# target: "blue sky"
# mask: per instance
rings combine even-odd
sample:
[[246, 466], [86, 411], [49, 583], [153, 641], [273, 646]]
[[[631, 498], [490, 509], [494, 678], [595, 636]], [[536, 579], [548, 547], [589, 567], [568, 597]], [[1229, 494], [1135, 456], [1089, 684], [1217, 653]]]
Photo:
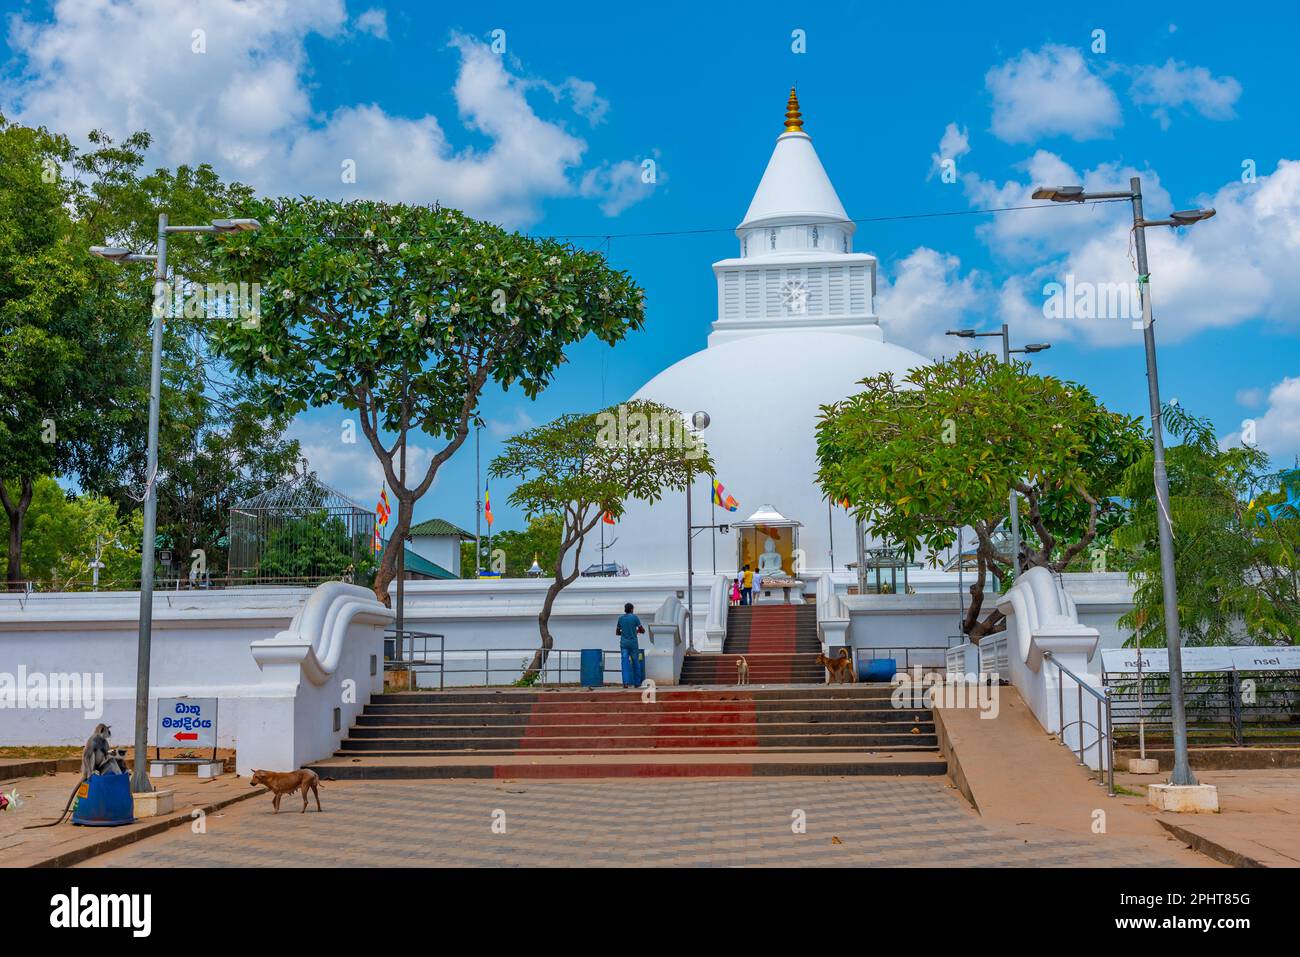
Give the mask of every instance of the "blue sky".
[[[1292, 60], [1300, 17], [1293, 3], [1253, 4], [1239, 15], [1216, 4], [1088, 4], [1045, 14], [1042, 4], [967, 5], [791, 4], [464, 5], [302, 0], [6, 3], [0, 109], [11, 118], [47, 124], [79, 139], [89, 128], [148, 128], [157, 138], [154, 163], [206, 162], [265, 191], [442, 202], [537, 234], [609, 236], [610, 259], [647, 288], [648, 327], [615, 349], [584, 343], [538, 402], [495, 392], [485, 402], [484, 460], [509, 433], [567, 410], [622, 400], [662, 368], [704, 346], [716, 305], [711, 263], [737, 252], [733, 236], [779, 133], [787, 89], [797, 81], [807, 129], [851, 217], [863, 219], [1020, 205], [1034, 183], [1052, 179], [1115, 189], [1142, 174], [1151, 217], [1201, 204], [1219, 207], [1219, 217], [1181, 235], [1151, 235], [1152, 279], [1164, 394], [1213, 419], [1227, 442], [1247, 427], [1280, 464], [1292, 463], [1300, 443], [1300, 138]], [[1146, 412], [1140, 333], [1122, 319], [1047, 319], [1042, 286], [1067, 275], [1094, 282], [1131, 280], [1124, 206], [1111, 206], [861, 223], [854, 246], [881, 258], [880, 312], [887, 337], [931, 356], [953, 348], [944, 328], [1010, 322], [1016, 341], [1052, 341], [1035, 368], [1085, 383], [1115, 410]], [[367, 502], [378, 492], [378, 471], [363, 447], [340, 445], [342, 411], [308, 413], [294, 428], [323, 476]], [[447, 465], [416, 515], [473, 524], [473, 451], [468, 447]], [[493, 495], [499, 530], [519, 524], [501, 487]], [[657, 183], [644, 187], [637, 176], [646, 157], [656, 161]], [[342, 185], [337, 171], [346, 158], [357, 163], [357, 183]], [[701, 229], [697, 235], [617, 238], [618, 234]]]

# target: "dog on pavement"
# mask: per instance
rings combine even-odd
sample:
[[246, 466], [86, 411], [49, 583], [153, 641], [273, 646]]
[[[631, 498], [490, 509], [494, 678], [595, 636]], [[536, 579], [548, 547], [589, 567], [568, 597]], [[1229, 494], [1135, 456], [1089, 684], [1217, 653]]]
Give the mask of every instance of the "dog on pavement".
[[318, 794], [319, 779], [317, 774], [308, 768], [292, 772], [278, 772], [254, 769], [250, 786], [264, 785], [274, 794], [273, 805], [277, 814], [283, 796], [298, 791], [302, 793], [303, 805], [301, 813], [305, 813], [308, 805], [308, 791], [312, 793], [316, 800], [318, 812], [322, 811]]

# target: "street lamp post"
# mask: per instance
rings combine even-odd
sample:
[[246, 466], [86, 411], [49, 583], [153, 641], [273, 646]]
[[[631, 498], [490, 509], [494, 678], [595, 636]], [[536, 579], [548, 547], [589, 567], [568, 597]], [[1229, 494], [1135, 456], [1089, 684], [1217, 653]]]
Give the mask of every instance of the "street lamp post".
[[153, 790], [147, 774], [147, 750], [153, 583], [155, 560], [156, 516], [156, 484], [160, 406], [163, 323], [168, 235], [172, 233], [226, 233], [260, 229], [260, 225], [256, 219], [214, 219], [208, 226], [171, 226], [166, 213], [160, 213], [155, 254], [137, 254], [120, 247], [96, 246], [89, 247], [92, 254], [116, 263], [149, 262], [154, 263], [154, 295], [145, 496], [144, 503], [136, 693], [134, 757], [131, 791], [135, 793], [146, 793]]
[[[1010, 345], [1009, 329], [1008, 324], [1003, 323], [999, 332], [977, 332], [973, 329], [951, 330], [945, 334], [962, 338], [1001, 337], [1003, 348], [1003, 363], [1009, 364], [1011, 354], [1031, 354], [1051, 349], [1050, 343], [1031, 343], [1022, 348], [1012, 349]], [[1020, 542], [1018, 504], [1018, 496], [1014, 487], [1009, 494], [1009, 507], [1012, 541], [1011, 557], [1013, 580], [1017, 578], [1020, 570], [1019, 558]]]
[[1156, 499], [1166, 640], [1168, 656], [1174, 751], [1174, 765], [1169, 784], [1176, 786], [1193, 786], [1198, 783], [1189, 762], [1181, 661], [1181, 641], [1177, 605], [1177, 593], [1167, 471], [1161, 421], [1161, 412], [1145, 233], [1145, 229], [1152, 226], [1185, 227], [1214, 216], [1214, 208], [1179, 211], [1162, 220], [1144, 219], [1140, 177], [1133, 176], [1128, 191], [1087, 193], [1081, 186], [1041, 188], [1032, 193], [1035, 199], [1081, 203], [1091, 201], [1126, 200], [1131, 201], [1139, 294], [1141, 299], [1146, 367], [1153, 445], [1153, 475]]

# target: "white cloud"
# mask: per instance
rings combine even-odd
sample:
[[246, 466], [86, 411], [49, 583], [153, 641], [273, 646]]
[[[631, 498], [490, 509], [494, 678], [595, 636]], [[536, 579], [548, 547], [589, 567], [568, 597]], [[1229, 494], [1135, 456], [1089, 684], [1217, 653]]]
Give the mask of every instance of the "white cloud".
[[[600, 122], [609, 106], [592, 83], [571, 76], [555, 87], [517, 73], [480, 41], [453, 34], [450, 46], [461, 58], [453, 90], [461, 123], [488, 142], [480, 147], [458, 147], [436, 116], [399, 117], [372, 103], [348, 104], [326, 113], [314, 108], [307, 38], [315, 36], [346, 43], [348, 16], [342, 0], [134, 0], [130, 3], [57, 0], [51, 21], [11, 18], [9, 40], [22, 72], [0, 92], [3, 113], [22, 122], [44, 124], [77, 138], [98, 127], [120, 136], [147, 128], [156, 140], [149, 162], [169, 165], [205, 161], [264, 192], [431, 203], [435, 200], [516, 227], [536, 222], [544, 199], [578, 195], [587, 144], [559, 122], [541, 117], [526, 95], [541, 84], [588, 122]], [[377, 36], [387, 32], [386, 15], [377, 7], [360, 14], [354, 25]], [[356, 183], [344, 183], [344, 163], [355, 162]]]
[[494, 416], [485, 419], [485, 424], [489, 432], [494, 436], [500, 438], [509, 438], [534, 428], [538, 423], [521, 407], [516, 407], [509, 417]]
[[1216, 77], [1203, 67], [1193, 67], [1176, 61], [1171, 58], [1162, 66], [1142, 66], [1133, 70], [1130, 97], [1139, 105], [1154, 107], [1153, 112], [1164, 129], [1170, 125], [1170, 109], [1192, 108], [1208, 119], [1227, 120], [1235, 117], [1235, 104], [1242, 92], [1241, 84], [1231, 76]]
[[[602, 212], [609, 217], [616, 216], [627, 208], [651, 195], [658, 182], [644, 181], [642, 163], [634, 160], [623, 160], [612, 164], [606, 163], [585, 173], [578, 190], [583, 197], [598, 200]], [[662, 172], [656, 170], [656, 179], [667, 179]]]
[[1300, 377], [1287, 377], [1272, 386], [1268, 393], [1266, 410], [1262, 415], [1243, 421], [1240, 429], [1223, 438], [1224, 446], [1241, 444], [1244, 429], [1253, 428], [1255, 443], [1273, 458], [1275, 464], [1286, 467], [1291, 466], [1300, 450]]
[[940, 142], [938, 152], [931, 154], [932, 164], [927, 180], [942, 173], [944, 160], [956, 160], [970, 152], [969, 136], [966, 127], [960, 127], [955, 123], [948, 123]]
[[1235, 395], [1235, 399], [1238, 404], [1248, 408], [1256, 408], [1263, 404], [1265, 400], [1265, 393], [1263, 389], [1256, 387], [1252, 387], [1239, 390]]
[[355, 25], [360, 32], [369, 34], [379, 39], [388, 39], [388, 28], [386, 11], [381, 8], [372, 8], [364, 11], [356, 18]]
[[1025, 50], [1017, 57], [989, 70], [985, 77], [985, 84], [993, 99], [992, 133], [1008, 143], [1026, 143], [1045, 136], [1066, 135], [1077, 141], [1106, 136], [1122, 122], [1119, 101], [1107, 83], [1095, 74], [1077, 49], [1048, 43], [1037, 51]]
[[945, 330], [978, 326], [988, 310], [984, 276], [974, 270], [963, 275], [959, 258], [927, 247], [919, 247], [896, 265], [892, 283], [883, 276], [877, 296], [877, 308], [888, 341], [908, 347], [928, 357], [954, 354], [969, 346], [970, 342], [945, 336]]
[[[1300, 162], [1282, 160], [1275, 171], [1254, 184], [1228, 183], [1212, 196], [1201, 197], [1197, 205], [1216, 207], [1217, 217], [1186, 230], [1148, 228], [1147, 237], [1154, 314], [1161, 343], [1181, 341], [1209, 328], [1228, 328], [1259, 318], [1293, 331], [1300, 329], [1300, 274], [1292, 266], [1300, 251]], [[1042, 308], [1045, 282], [1072, 280], [1076, 286], [1134, 282], [1135, 276], [1128, 204], [1115, 204], [1097, 211], [1102, 218], [1079, 229], [1076, 241], [1066, 243], [1059, 258], [1038, 267], [1003, 292], [1003, 312], [1025, 317]], [[1055, 337], [1079, 337], [1098, 345], [1130, 344], [1141, 336], [1128, 316], [1058, 320]], [[1152, 174], [1143, 174], [1147, 214], [1154, 219], [1173, 209], [1162, 190], [1160, 200], [1150, 199], [1145, 182], [1159, 183]], [[1045, 251], [1054, 252], [1061, 236], [1039, 238]]]
[[[299, 418], [294, 420], [286, 431], [286, 437], [298, 440], [309, 467], [322, 481], [351, 498], [364, 508], [371, 508], [377, 500], [382, 485], [386, 484], [384, 472], [369, 443], [362, 433], [355, 415], [344, 410], [332, 409], [332, 417], [316, 415], [309, 419]], [[428, 468], [432, 454], [428, 447], [411, 442], [407, 451], [407, 476], [411, 485], [418, 484]], [[430, 491], [437, 487], [439, 479], [435, 479]], [[353, 423], [350, 430], [345, 426], [345, 422]], [[346, 441], [350, 437], [356, 441]]]

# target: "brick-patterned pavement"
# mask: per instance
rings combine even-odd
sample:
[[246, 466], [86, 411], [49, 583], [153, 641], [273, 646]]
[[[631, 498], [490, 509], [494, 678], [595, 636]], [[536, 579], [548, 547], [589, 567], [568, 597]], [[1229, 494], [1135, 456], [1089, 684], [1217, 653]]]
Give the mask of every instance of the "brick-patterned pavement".
[[[210, 816], [203, 835], [183, 827], [98, 858], [82, 866], [581, 866], [1181, 866], [1209, 863], [1170, 841], [1160, 845], [1107, 834], [1087, 837], [985, 823], [942, 778], [793, 778], [555, 781], [343, 781], [322, 783], [323, 813], [300, 814], [293, 798], [285, 798], [280, 815], [273, 815], [269, 796], [243, 802]], [[806, 813], [806, 834], [792, 833], [794, 810]], [[494, 811], [504, 811], [505, 833], [493, 833]]]

